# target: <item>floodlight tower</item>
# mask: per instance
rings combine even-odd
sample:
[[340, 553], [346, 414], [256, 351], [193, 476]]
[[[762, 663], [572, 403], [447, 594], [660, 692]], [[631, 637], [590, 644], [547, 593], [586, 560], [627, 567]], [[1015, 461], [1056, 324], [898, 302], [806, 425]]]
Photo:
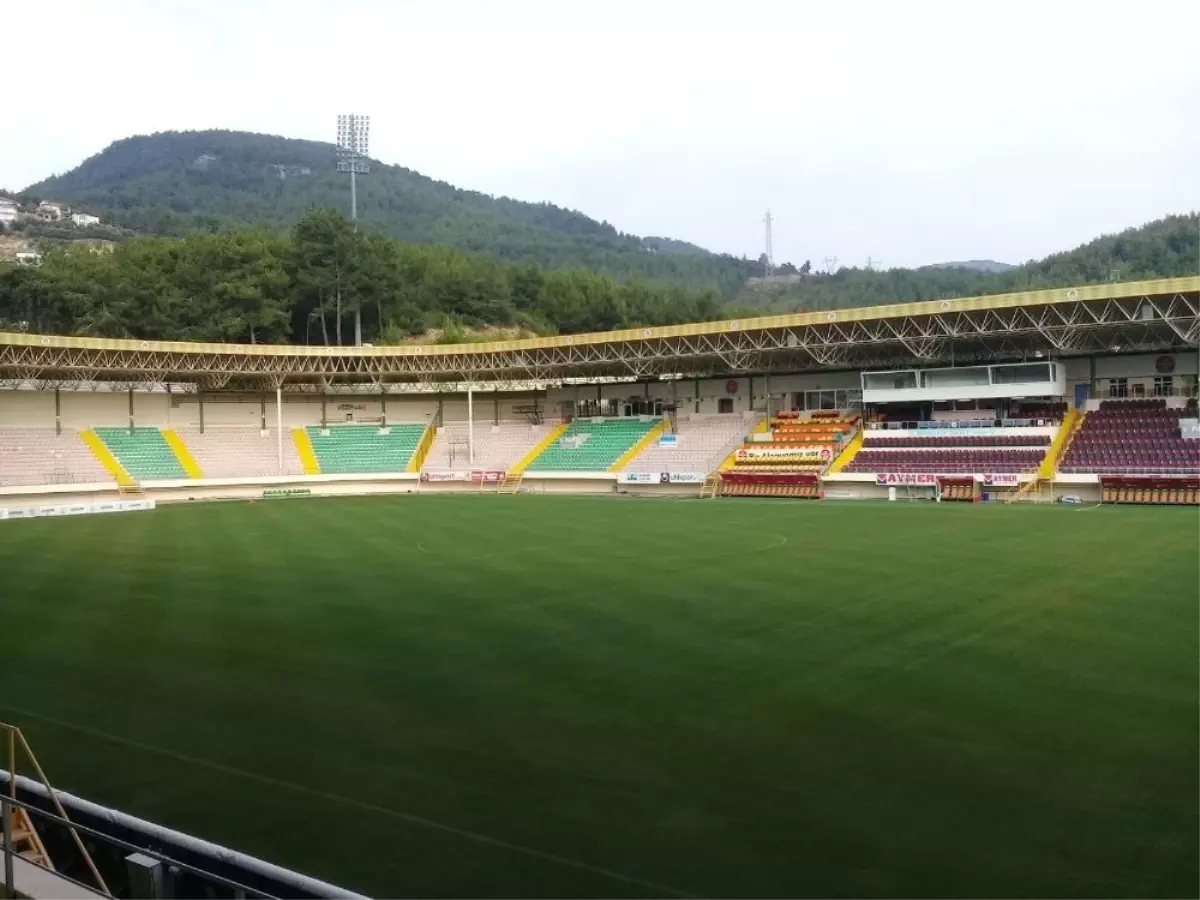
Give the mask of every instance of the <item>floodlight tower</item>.
[[769, 209], [765, 213], [763, 220], [765, 225], [765, 270], [764, 274], [767, 276], [772, 276], [774, 267], [773, 258], [772, 233], [772, 215]]
[[[342, 114], [337, 117], [337, 172], [349, 172], [351, 193], [351, 220], [356, 223], [357, 214], [356, 175], [369, 173], [369, 160], [368, 156], [370, 116], [351, 114]], [[355, 346], [362, 346], [361, 310], [355, 310]]]

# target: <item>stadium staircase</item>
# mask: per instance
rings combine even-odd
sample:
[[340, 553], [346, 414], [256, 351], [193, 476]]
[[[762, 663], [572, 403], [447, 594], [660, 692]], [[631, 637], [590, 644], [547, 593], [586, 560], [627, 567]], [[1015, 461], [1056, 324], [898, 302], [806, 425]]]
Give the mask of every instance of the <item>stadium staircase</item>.
[[80, 431], [80, 436], [102, 465], [116, 481], [119, 487], [125, 487], [136, 483], [99, 436], [93, 428]]
[[570, 426], [569, 423], [563, 423], [556, 426], [548, 433], [514, 465], [508, 470], [508, 474], [513, 475], [523, 473], [535, 459], [539, 457], [544, 451], [561, 438]]
[[133, 479], [139, 480], [156, 479], [185, 479], [189, 477], [182, 462], [159, 428], [142, 426], [130, 429], [118, 427], [96, 428], [92, 430], [117, 460], [124, 471]]
[[12, 831], [11, 835], [13, 852], [29, 861], [54, 871], [49, 855], [38, 834], [28, 813], [22, 808], [14, 808], [11, 823]]
[[[736, 465], [738, 451], [743, 447], [745, 442], [741, 442], [730, 451], [717, 468], [717, 473], [729, 470]], [[770, 419], [764, 417], [751, 432], [751, 434], [763, 434], [770, 430]]]
[[719, 472], [713, 472], [708, 474], [702, 486], [700, 493], [700, 498], [715, 498], [720, 488], [721, 480]]
[[828, 470], [829, 474], [840, 472], [848, 465], [863, 446], [865, 429], [860, 426], [854, 435], [833, 461]]
[[185, 443], [176, 431], [172, 429], [162, 429], [163, 436], [175, 454], [188, 477], [197, 479], [203, 477], [200, 467]]
[[661, 435], [665, 426], [665, 421], [659, 421], [611, 465], [608, 470], [612, 472], [619, 472], [640, 453]]
[[303, 426], [292, 428], [292, 438], [305, 475], [316, 475], [321, 474], [321, 469], [307, 431]]
[[498, 484], [496, 494], [515, 494], [519, 493], [523, 480], [523, 474], [519, 472], [517, 473], [506, 473], [502, 480]]
[[388, 425], [384, 430], [375, 425], [334, 425], [323, 429], [319, 426], [307, 426], [306, 431], [321, 472], [327, 474], [354, 474], [407, 472], [422, 437], [429, 431], [425, 424], [400, 423]]
[[1039, 466], [1037, 474], [1039, 480], [1054, 478], [1059, 460], [1084, 417], [1078, 408], [1071, 408], [1066, 414], [1042, 462]]
[[526, 471], [578, 471], [601, 472], [608, 471], [654, 428], [661, 426], [661, 420], [633, 418], [575, 419], [558, 440], [547, 447], [526, 467]]
[[407, 472], [419, 472], [425, 461], [433, 444], [436, 434], [436, 428], [432, 425], [428, 425], [421, 436], [409, 462]]
[[1039, 469], [1039, 474], [1035, 478], [1022, 482], [1016, 491], [1009, 491], [1004, 501], [1006, 505], [1018, 502], [1041, 502], [1043, 488], [1050, 484], [1049, 479], [1042, 476]]

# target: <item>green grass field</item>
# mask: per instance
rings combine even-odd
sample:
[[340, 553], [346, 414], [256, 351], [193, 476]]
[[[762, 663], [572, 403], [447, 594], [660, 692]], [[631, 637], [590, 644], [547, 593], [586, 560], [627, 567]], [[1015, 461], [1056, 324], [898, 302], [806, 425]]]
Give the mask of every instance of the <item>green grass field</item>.
[[61, 788], [370, 894], [431, 896], [1197, 896], [1200, 702], [1197, 518], [1195, 510], [743, 501], [675, 501], [491, 496], [366, 498], [177, 506], [139, 515], [0, 522], [0, 718], [20, 725]]

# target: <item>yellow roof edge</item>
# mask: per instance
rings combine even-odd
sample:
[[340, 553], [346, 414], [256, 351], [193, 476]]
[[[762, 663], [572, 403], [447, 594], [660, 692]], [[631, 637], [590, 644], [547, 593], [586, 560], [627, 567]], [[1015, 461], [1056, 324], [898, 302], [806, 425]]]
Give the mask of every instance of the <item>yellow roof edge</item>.
[[298, 345], [258, 345], [117, 339], [0, 332], [0, 346], [42, 346], [75, 349], [215, 354], [234, 356], [444, 356], [536, 350], [602, 343], [645, 340], [791, 327], [917, 316], [957, 311], [975, 311], [1088, 300], [1129, 299], [1137, 296], [1200, 292], [1200, 274], [1135, 282], [1088, 285], [993, 295], [912, 302], [675, 325], [483, 343], [360, 347], [333, 347]]

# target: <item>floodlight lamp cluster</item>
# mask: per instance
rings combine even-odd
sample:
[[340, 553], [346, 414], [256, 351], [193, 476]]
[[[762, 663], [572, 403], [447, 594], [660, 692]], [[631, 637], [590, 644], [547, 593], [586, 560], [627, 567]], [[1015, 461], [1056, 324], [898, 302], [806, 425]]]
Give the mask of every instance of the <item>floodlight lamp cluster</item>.
[[365, 115], [347, 114], [338, 116], [337, 129], [337, 170], [343, 172], [365, 173], [369, 171], [369, 163], [368, 158], [370, 117]]

